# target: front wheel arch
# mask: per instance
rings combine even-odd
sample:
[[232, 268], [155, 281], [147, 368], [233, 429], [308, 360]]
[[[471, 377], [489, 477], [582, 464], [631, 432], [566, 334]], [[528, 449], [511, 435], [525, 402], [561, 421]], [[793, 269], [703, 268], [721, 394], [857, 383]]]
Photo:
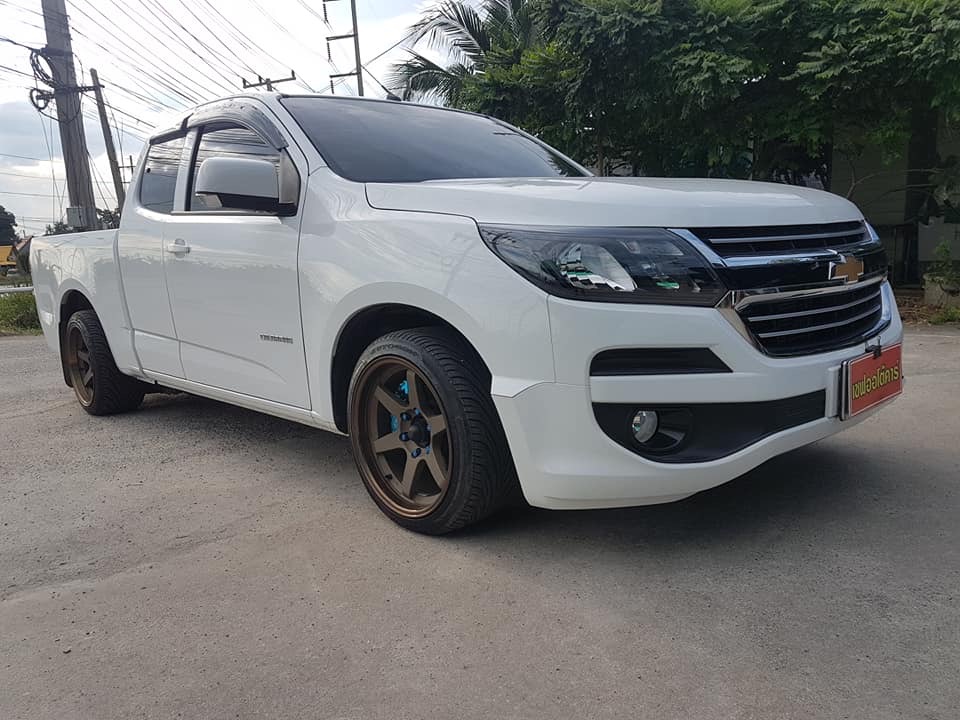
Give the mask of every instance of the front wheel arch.
[[341, 330], [333, 353], [331, 367], [331, 384], [332, 402], [335, 424], [341, 432], [347, 433], [348, 395], [351, 377], [359, 359], [369, 345], [386, 334], [397, 331], [428, 327], [441, 328], [457, 337], [472, 353], [485, 375], [485, 381], [488, 391], [492, 380], [492, 374], [480, 354], [466, 336], [450, 323], [437, 315], [421, 308], [399, 303], [384, 303], [367, 307], [352, 315]]

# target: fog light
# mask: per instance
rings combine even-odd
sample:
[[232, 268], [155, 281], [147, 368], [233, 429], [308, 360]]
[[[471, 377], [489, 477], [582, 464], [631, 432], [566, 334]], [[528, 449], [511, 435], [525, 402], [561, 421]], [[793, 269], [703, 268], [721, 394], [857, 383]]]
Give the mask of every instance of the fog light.
[[632, 419], [631, 428], [633, 436], [638, 443], [645, 443], [652, 439], [657, 432], [659, 424], [658, 415], [656, 411], [648, 410], [638, 410]]

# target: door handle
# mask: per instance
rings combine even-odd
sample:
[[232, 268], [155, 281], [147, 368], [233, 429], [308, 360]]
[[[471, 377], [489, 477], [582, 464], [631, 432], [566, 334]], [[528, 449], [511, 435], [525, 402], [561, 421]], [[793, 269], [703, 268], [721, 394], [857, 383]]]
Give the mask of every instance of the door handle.
[[186, 244], [183, 239], [177, 238], [172, 244], [168, 244], [166, 248], [167, 252], [177, 255], [184, 255], [190, 252], [190, 246]]

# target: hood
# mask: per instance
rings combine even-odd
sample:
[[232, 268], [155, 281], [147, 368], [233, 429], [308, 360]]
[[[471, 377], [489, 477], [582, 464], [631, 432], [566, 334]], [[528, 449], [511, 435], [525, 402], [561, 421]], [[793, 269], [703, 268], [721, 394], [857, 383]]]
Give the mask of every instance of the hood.
[[483, 223], [580, 226], [637, 226], [685, 228], [817, 224], [862, 219], [862, 214], [852, 203], [834, 194], [796, 186], [735, 180], [721, 180], [589, 177], [585, 178], [528, 178], [426, 181], [418, 183], [371, 183], [366, 186], [368, 201], [374, 208], [462, 215]]

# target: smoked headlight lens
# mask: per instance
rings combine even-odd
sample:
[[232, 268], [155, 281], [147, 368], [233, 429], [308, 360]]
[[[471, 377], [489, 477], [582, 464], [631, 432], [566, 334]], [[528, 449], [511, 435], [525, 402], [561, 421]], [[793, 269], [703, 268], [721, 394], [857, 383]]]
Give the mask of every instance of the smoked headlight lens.
[[549, 293], [568, 298], [597, 301], [706, 306], [714, 306], [727, 291], [705, 260], [682, 238], [664, 229], [650, 228], [596, 228], [481, 225], [480, 232], [487, 245], [510, 266]]

